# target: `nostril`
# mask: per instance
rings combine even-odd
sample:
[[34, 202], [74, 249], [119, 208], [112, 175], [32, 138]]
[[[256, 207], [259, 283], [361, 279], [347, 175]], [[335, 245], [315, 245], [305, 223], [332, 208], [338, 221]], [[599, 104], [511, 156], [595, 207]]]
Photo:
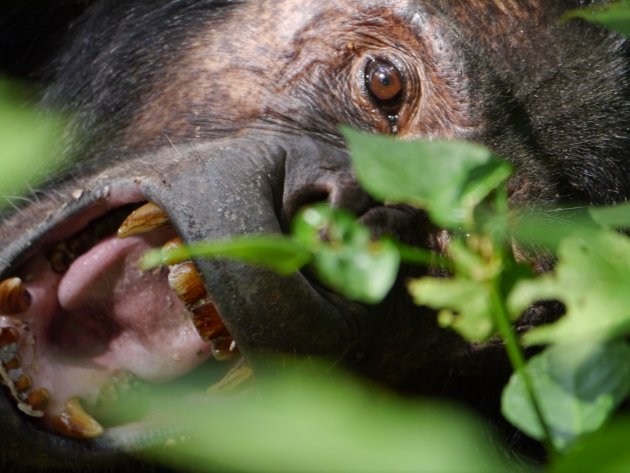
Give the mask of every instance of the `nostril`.
[[295, 215], [303, 208], [307, 206], [319, 203], [331, 203], [331, 193], [327, 186], [323, 185], [302, 188], [288, 196], [284, 203], [282, 214], [283, 226], [284, 227], [288, 228]]

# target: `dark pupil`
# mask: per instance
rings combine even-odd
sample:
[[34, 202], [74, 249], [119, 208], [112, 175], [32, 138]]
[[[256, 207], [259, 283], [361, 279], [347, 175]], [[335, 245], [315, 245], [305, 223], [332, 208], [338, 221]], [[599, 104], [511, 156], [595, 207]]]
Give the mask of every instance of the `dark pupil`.
[[399, 71], [390, 63], [379, 61], [375, 61], [368, 66], [367, 77], [367, 85], [371, 94], [379, 101], [390, 101], [396, 98], [402, 92], [402, 82]]

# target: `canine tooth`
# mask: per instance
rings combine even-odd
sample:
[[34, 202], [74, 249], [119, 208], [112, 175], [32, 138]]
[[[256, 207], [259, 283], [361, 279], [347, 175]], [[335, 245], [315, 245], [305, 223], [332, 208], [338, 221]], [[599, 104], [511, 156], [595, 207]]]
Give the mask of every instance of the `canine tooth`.
[[0, 284], [0, 314], [13, 315], [20, 314], [27, 311], [31, 303], [31, 297], [20, 278], [15, 277], [4, 280]]
[[206, 393], [215, 395], [230, 394], [244, 389], [250, 386], [254, 380], [254, 374], [252, 369], [248, 362], [242, 357], [226, 374], [222, 379], [208, 388]]
[[47, 389], [43, 388], [38, 388], [40, 389], [33, 390], [29, 392], [26, 399], [26, 403], [35, 411], [44, 411], [48, 405], [50, 399], [50, 395]]
[[150, 202], [137, 209], [130, 214], [121, 225], [118, 230], [118, 238], [122, 239], [137, 234], [147, 233], [158, 228], [168, 225], [170, 221], [166, 213], [154, 203]]
[[73, 397], [67, 401], [62, 412], [58, 416], [54, 418], [52, 423], [54, 428], [61, 434], [78, 439], [90, 439], [98, 436], [103, 433], [103, 428], [95, 419], [85, 412], [78, 397]]

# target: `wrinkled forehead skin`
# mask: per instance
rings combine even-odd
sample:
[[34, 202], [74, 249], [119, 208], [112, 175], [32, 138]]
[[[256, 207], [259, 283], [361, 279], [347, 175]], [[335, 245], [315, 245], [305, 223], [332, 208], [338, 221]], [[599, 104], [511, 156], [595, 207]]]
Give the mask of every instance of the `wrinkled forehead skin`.
[[[95, 2], [73, 30], [74, 39], [57, 60], [57, 78], [44, 103], [74, 114], [62, 152], [75, 160], [71, 170], [44, 188], [35, 202], [5, 216], [0, 227], [0, 275], [10, 277], [44, 245], [65, 238], [65, 221], [78, 218], [88, 220], [122, 204], [151, 200], [161, 206], [184, 241], [223, 238], [243, 234], [284, 232], [301, 205], [320, 200], [354, 211], [376, 234], [389, 233], [409, 243], [438, 250], [437, 233], [419, 210], [380, 205], [360, 190], [337, 128], [344, 123], [369, 132], [395, 133], [402, 138], [466, 138], [486, 144], [510, 160], [518, 172], [510, 186], [513, 203], [567, 200], [606, 203], [628, 196], [627, 132], [624, 122], [629, 113], [626, 65], [619, 52], [628, 48], [623, 40], [583, 23], [558, 24], [557, 19], [565, 8], [578, 6], [579, 1], [547, 2], [540, 0], [474, 1], [302, 1], [267, 1]], [[332, 364], [343, 364], [398, 390], [461, 397], [487, 411], [495, 411], [497, 394], [508, 373], [500, 346], [469, 346], [452, 333], [438, 328], [433, 314], [413, 306], [406, 295], [404, 280], [414, 272], [405, 268], [388, 299], [377, 307], [366, 307], [333, 294], [302, 273], [286, 278], [262, 269], [234, 262], [199, 260], [196, 264], [225, 324], [245, 356], [254, 360], [262, 353], [321, 355]], [[2, 407], [22, 453], [31, 448], [56, 457], [71, 453], [85, 459], [120, 446], [107, 437], [87, 442], [74, 442], [39, 431], [19, 417], [8, 401]], [[385, 59], [401, 70], [406, 90], [394, 125], [365, 90], [365, 66], [371, 59]]]

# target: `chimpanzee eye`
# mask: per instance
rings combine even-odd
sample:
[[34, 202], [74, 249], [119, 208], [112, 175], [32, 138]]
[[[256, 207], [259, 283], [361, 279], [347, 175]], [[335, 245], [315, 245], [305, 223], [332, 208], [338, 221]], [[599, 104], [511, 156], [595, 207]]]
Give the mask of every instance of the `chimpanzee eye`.
[[389, 61], [382, 59], [373, 59], [367, 65], [365, 71], [365, 81], [366, 87], [376, 105], [383, 107], [388, 113], [396, 112], [400, 105], [400, 100], [403, 94], [404, 84], [403, 78], [397, 67]]

